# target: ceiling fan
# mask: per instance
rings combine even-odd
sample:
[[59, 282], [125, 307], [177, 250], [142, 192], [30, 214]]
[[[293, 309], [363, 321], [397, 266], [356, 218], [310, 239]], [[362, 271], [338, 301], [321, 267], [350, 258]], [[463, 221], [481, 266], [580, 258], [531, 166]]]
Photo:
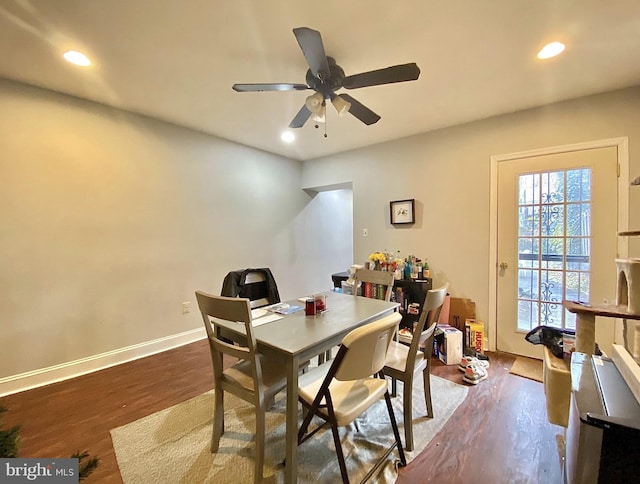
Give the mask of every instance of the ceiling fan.
[[288, 126], [292, 128], [301, 128], [311, 116], [318, 122], [324, 122], [326, 111], [326, 99], [330, 100], [340, 115], [348, 112], [365, 124], [372, 125], [379, 120], [380, 116], [348, 94], [335, 94], [340, 88], [352, 89], [392, 83], [417, 80], [421, 71], [416, 63], [409, 63], [366, 72], [345, 77], [344, 71], [333, 58], [326, 56], [320, 32], [306, 27], [292, 29], [309, 66], [306, 76], [306, 84], [278, 83], [246, 84], [233, 84], [233, 89], [238, 92], [315, 90], [315, 93], [307, 97], [305, 103]]

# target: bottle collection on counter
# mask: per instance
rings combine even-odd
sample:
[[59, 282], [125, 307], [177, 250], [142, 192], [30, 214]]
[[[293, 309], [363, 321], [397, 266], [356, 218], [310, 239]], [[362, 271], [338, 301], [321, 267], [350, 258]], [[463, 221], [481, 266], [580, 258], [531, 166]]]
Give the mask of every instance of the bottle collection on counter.
[[405, 279], [411, 279], [415, 280], [419, 279], [430, 278], [431, 276], [428, 260], [419, 258], [415, 255], [409, 255], [403, 258], [399, 250], [394, 254], [385, 250], [384, 252], [375, 252], [369, 255], [369, 268], [376, 270], [394, 272], [394, 277], [396, 280]]

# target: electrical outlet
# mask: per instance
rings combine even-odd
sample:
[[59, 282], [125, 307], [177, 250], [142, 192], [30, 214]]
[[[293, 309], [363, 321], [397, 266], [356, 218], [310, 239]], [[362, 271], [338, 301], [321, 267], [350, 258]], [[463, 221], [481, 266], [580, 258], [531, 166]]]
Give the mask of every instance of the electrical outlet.
[[368, 237], [368, 229], [364, 228], [366, 229], [363, 229], [363, 237]]
[[189, 301], [187, 301], [182, 303], [182, 312], [183, 314], [187, 314], [191, 312], [191, 302]]

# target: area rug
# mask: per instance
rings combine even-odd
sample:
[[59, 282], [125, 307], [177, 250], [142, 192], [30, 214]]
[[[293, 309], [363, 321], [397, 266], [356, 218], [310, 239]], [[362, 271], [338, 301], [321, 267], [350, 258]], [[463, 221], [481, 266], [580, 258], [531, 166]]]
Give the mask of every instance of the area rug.
[[[211, 438], [214, 390], [110, 431], [123, 483], [244, 483], [253, 481], [254, 467], [254, 443], [255, 419], [253, 407], [230, 394], [225, 395], [225, 432], [221, 438], [219, 451], [212, 455], [209, 450]], [[361, 480], [394, 440], [385, 403], [382, 399], [356, 421], [357, 425], [339, 429], [349, 475], [353, 483]], [[417, 379], [413, 397], [414, 419], [414, 452], [405, 452], [408, 462], [418, 455], [444, 425], [467, 395], [468, 388], [435, 376], [430, 377], [435, 418], [425, 418], [426, 410], [421, 379]], [[330, 429], [323, 429], [298, 448], [298, 482], [340, 482], [340, 472]], [[280, 393], [274, 406], [267, 412], [264, 482], [273, 483], [284, 482], [285, 426], [285, 392]], [[398, 453], [394, 450], [373, 482], [390, 483], [396, 481]], [[399, 396], [392, 399], [403, 442], [402, 385], [398, 383]]]
[[540, 382], [543, 382], [543, 362], [540, 360], [522, 357], [517, 357], [510, 370], [510, 373]]

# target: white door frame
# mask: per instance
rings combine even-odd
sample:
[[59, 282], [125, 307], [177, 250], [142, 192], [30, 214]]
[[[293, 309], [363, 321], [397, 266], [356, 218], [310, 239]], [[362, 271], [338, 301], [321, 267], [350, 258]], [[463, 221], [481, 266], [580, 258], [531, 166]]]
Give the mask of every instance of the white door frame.
[[[497, 253], [498, 182], [498, 163], [506, 161], [545, 155], [608, 147], [617, 147], [619, 173], [618, 178], [618, 230], [628, 230], [629, 214], [629, 168], [628, 137], [620, 137], [580, 143], [550, 147], [514, 153], [491, 156], [490, 175], [490, 218], [489, 225], [490, 229], [489, 262], [489, 322], [488, 326], [490, 351], [496, 351], [497, 313], [497, 272], [498, 268]], [[628, 257], [628, 237], [618, 237], [617, 256], [623, 258]]]

